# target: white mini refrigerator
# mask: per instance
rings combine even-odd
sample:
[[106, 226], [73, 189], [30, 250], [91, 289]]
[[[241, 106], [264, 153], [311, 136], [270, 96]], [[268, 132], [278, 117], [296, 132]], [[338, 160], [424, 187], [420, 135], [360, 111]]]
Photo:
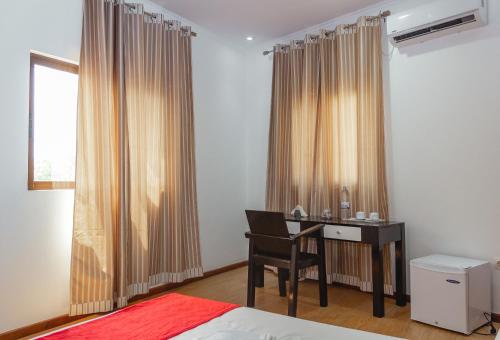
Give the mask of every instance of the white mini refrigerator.
[[486, 261], [442, 255], [432, 255], [411, 260], [410, 265], [411, 291], [411, 319], [436, 326], [466, 334], [471, 334], [476, 329], [488, 323], [484, 313], [487, 313], [489, 319], [491, 311], [491, 271], [490, 264]]

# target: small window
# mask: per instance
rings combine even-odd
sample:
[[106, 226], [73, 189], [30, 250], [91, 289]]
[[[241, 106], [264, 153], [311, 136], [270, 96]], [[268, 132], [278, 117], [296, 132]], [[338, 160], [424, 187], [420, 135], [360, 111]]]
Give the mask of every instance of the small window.
[[33, 190], [70, 189], [74, 188], [76, 149], [76, 128], [78, 84], [78, 65], [37, 54], [31, 53], [30, 60], [29, 135], [28, 189]]

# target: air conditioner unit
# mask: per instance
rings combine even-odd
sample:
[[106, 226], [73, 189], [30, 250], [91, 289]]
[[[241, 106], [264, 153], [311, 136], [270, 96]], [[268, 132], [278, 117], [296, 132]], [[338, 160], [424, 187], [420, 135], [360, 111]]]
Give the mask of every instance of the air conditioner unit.
[[487, 24], [487, 0], [437, 0], [404, 12], [396, 13], [387, 18], [387, 30], [389, 38], [392, 44], [397, 47], [401, 47], [439, 37], [448, 34], [462, 31], [485, 25]]

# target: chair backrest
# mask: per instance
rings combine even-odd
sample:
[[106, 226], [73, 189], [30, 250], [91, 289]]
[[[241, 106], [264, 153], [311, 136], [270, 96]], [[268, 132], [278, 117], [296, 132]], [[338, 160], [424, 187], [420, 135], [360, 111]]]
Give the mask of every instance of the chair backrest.
[[[279, 212], [260, 211], [250, 210], [246, 210], [247, 219], [250, 227], [251, 233], [272, 236], [289, 238], [289, 233], [283, 213]], [[291, 247], [290, 242], [278, 239], [275, 240], [271, 239], [256, 239], [254, 242], [254, 253], [283, 257], [289, 257], [291, 253]]]

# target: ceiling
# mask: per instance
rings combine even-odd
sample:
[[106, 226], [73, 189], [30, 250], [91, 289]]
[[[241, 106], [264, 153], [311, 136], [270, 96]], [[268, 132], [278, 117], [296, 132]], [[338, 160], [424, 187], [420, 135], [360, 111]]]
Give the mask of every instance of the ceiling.
[[171, 11], [199, 25], [204, 27], [226, 39], [236, 42], [244, 42], [247, 35], [255, 37], [254, 43], [263, 42], [289, 34], [362, 8], [380, 1], [381, 0], [152, 0]]

